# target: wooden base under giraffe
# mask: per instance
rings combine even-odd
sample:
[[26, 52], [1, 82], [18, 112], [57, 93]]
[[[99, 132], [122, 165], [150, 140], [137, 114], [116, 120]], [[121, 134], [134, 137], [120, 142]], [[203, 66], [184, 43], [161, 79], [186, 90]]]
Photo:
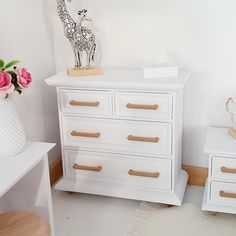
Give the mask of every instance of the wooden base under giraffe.
[[93, 68], [89, 69], [75, 68], [69, 68], [71, 69], [67, 69], [67, 73], [69, 77], [85, 76], [98, 75], [99, 75], [103, 74], [103, 72], [101, 68]]

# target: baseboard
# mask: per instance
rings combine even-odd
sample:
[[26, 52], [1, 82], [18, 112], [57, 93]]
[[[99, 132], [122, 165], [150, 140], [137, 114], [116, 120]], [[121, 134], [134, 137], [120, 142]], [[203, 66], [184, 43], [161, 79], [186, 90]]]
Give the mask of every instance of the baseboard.
[[59, 158], [53, 162], [50, 166], [50, 180], [51, 186], [55, 184], [59, 178], [63, 175], [62, 164], [62, 160], [63, 159]]
[[[188, 183], [190, 185], [204, 186], [205, 184], [206, 179], [208, 175], [208, 170], [207, 168], [197, 167], [193, 166], [183, 165], [183, 169], [187, 172], [189, 176]], [[63, 175], [62, 166], [62, 160], [63, 159], [59, 158], [57, 160], [53, 162], [50, 166], [50, 177], [51, 185], [54, 185], [59, 178]]]
[[188, 181], [188, 185], [194, 185], [201, 186], [205, 186], [205, 183], [208, 176], [208, 168], [197, 167], [193, 166], [183, 165], [183, 169], [188, 173], [189, 177]]

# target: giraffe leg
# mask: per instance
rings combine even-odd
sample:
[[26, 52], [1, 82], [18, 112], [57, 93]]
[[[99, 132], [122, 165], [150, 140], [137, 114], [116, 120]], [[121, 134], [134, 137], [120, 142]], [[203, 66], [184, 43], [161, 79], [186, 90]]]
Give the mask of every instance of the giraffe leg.
[[93, 66], [93, 49], [92, 47], [89, 53], [89, 65], [91, 69]]
[[76, 50], [74, 50], [75, 64], [76, 69], [78, 67], [79, 67], [78, 55]]
[[91, 67], [90, 62], [90, 51], [92, 50], [86, 50], [86, 58], [87, 56], [86, 60], [87, 58], [87, 63], [86, 67], [87, 69]]
[[78, 49], [77, 53], [78, 67], [81, 68], [82, 68], [81, 59], [81, 55], [79, 50]]
[[95, 57], [96, 47], [96, 43], [94, 43], [94, 44], [91, 55], [91, 59], [93, 62], [94, 64], [95, 62]]
[[95, 44], [94, 44], [89, 51], [88, 57], [89, 59], [89, 68], [92, 68], [94, 65], [94, 60], [95, 48]]

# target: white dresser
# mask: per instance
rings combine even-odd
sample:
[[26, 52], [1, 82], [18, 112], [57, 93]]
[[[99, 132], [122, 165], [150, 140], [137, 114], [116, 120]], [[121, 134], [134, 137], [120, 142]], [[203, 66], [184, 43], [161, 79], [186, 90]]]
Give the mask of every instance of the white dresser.
[[218, 212], [232, 213], [236, 214], [236, 140], [231, 137], [228, 133], [228, 129], [212, 127], [208, 130], [205, 147], [205, 152], [209, 154], [209, 175], [206, 184], [204, 196], [202, 209], [204, 210]]
[[187, 174], [182, 169], [182, 130], [183, 108], [183, 88], [190, 74], [189, 71], [181, 71], [179, 77], [152, 79], [143, 79], [142, 70], [120, 69], [105, 69], [103, 75], [75, 78], [69, 78], [64, 71], [46, 80], [48, 85], [57, 87], [62, 149], [64, 177], [56, 185], [57, 190], [71, 191], [118, 197], [157, 202], [176, 205], [181, 205], [187, 182]]

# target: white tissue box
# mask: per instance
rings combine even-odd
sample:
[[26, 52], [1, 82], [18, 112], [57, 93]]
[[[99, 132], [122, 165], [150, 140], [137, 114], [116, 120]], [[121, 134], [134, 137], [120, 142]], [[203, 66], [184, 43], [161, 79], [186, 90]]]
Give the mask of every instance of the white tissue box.
[[152, 78], [169, 77], [174, 77], [178, 76], [179, 72], [179, 70], [178, 66], [159, 66], [161, 67], [156, 67], [144, 68], [143, 70], [144, 74], [144, 78]]

